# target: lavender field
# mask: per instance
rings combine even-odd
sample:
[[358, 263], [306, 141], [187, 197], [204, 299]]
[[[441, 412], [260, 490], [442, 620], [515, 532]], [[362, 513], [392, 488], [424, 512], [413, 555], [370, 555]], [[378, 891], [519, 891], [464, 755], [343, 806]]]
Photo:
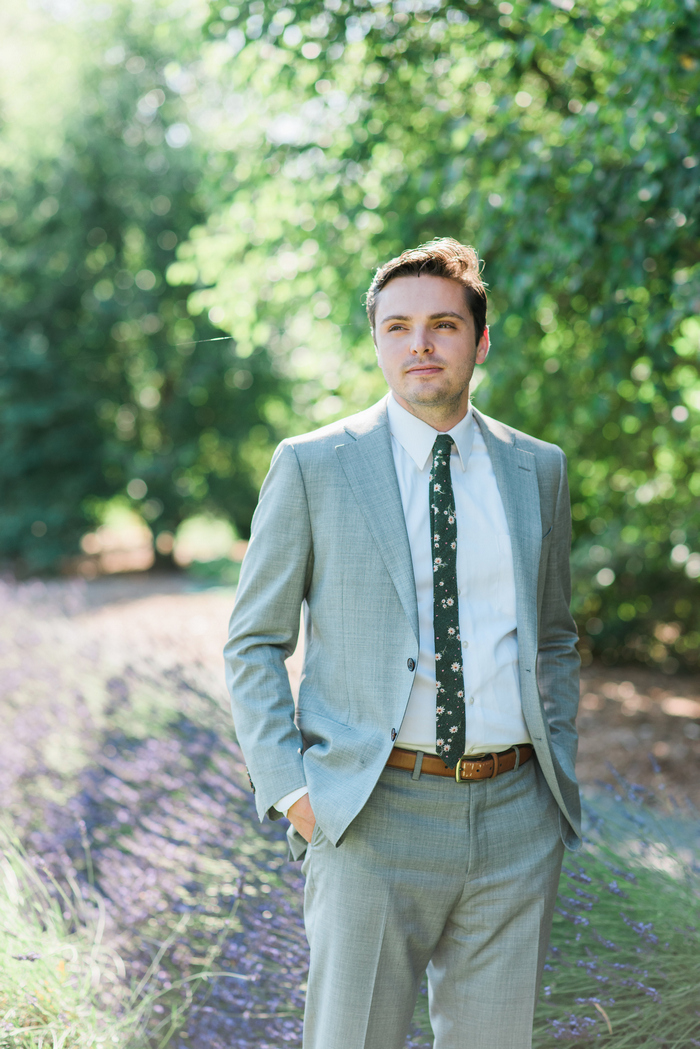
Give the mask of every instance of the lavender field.
[[[90, 598], [100, 599], [84, 586], [31, 584], [21, 587], [2, 586], [2, 698], [4, 731], [0, 740], [0, 783], [5, 813], [19, 830], [27, 848], [59, 876], [69, 870], [86, 886], [91, 880], [106, 902], [109, 934], [127, 964], [129, 981], [140, 979], [163, 941], [175, 937], [152, 981], [154, 990], [167, 990], [179, 979], [210, 967], [245, 978], [220, 977], [196, 993], [186, 1027], [173, 1039], [174, 1046], [266, 1047], [299, 1043], [305, 966], [305, 942], [300, 913], [301, 879], [297, 869], [287, 865], [281, 825], [258, 824], [222, 690], [220, 651], [233, 594], [194, 595], [178, 603], [164, 595], [90, 608]], [[156, 1005], [155, 1019], [170, 1008], [167, 994]]]
[[[302, 883], [297, 865], [287, 864], [283, 822], [258, 824], [227, 707], [220, 655], [233, 595], [232, 589], [188, 590], [181, 580], [165, 578], [139, 584], [120, 580], [0, 586], [0, 681], [3, 731], [0, 735], [0, 785], [6, 826], [19, 834], [31, 863], [104, 906], [106, 942], [124, 961], [123, 983], [151, 996], [150, 1019], [137, 1044], [195, 1049], [274, 1049], [300, 1045], [307, 949], [301, 917]], [[667, 802], [661, 804], [644, 790], [621, 784], [591, 795], [587, 807], [589, 841], [583, 855], [567, 858], [536, 1030], [536, 1046], [604, 1042], [616, 1048], [700, 1046], [700, 963], [697, 950], [700, 903], [698, 820]], [[423, 994], [416, 1012], [410, 1046], [428, 1046], [432, 1042]], [[19, 1042], [16, 1035], [0, 1033], [0, 1045], [41, 1045], [40, 1040]], [[16, 964], [34, 965], [27, 953]]]

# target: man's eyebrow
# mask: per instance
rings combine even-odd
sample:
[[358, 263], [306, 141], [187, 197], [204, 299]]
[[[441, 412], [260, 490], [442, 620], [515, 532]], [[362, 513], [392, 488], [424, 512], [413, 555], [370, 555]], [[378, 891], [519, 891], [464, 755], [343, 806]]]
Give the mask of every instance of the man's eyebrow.
[[[453, 317], [468, 322], [467, 318], [463, 315], [455, 311], [451, 311], [447, 310], [429, 315], [429, 320], [435, 320], [447, 317]], [[392, 321], [407, 321], [411, 319], [408, 315], [391, 315], [381, 319], [379, 323], [383, 324]]]

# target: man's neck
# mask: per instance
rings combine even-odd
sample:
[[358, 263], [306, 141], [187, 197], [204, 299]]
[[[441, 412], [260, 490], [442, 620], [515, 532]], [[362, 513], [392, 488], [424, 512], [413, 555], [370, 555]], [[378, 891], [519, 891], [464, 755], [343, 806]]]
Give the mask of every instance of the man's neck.
[[392, 395], [398, 404], [411, 414], [439, 432], [447, 432], [454, 428], [467, 414], [469, 410], [469, 392], [468, 388], [458, 401], [440, 404], [418, 404], [407, 401], [392, 390]]

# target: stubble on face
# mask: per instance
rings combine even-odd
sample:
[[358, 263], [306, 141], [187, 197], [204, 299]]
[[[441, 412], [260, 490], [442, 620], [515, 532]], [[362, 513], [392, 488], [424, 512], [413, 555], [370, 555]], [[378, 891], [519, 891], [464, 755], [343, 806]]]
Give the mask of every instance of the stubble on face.
[[456, 281], [430, 275], [395, 278], [379, 294], [376, 314], [375, 343], [380, 367], [398, 402], [408, 410], [439, 430], [449, 429], [466, 414], [469, 404], [469, 387], [476, 363], [482, 363], [488, 350], [488, 336], [476, 343], [473, 318], [466, 304], [463, 287]]

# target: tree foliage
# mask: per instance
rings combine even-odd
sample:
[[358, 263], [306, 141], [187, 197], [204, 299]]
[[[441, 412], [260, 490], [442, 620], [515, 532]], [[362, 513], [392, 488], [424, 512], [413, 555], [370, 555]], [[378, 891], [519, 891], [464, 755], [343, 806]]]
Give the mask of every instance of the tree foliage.
[[[379, 389], [361, 301], [375, 265], [408, 245], [449, 233], [477, 244], [491, 290], [492, 354], [475, 397], [484, 409], [522, 429], [563, 446], [570, 458], [574, 522], [575, 606], [586, 650], [595, 647], [609, 660], [639, 656], [671, 669], [697, 658], [698, 497], [700, 298], [698, 255], [698, 13], [680, 3], [501, 4], [368, 6], [309, 2], [286, 8], [244, 6], [225, 36], [232, 50], [247, 45], [217, 68], [218, 81], [247, 95], [251, 116], [242, 122], [235, 186], [200, 235], [179, 250], [183, 272], [206, 285], [190, 302], [220, 309], [224, 326], [243, 341], [253, 325], [267, 325], [268, 343], [296, 384], [293, 406], [313, 422], [363, 404]], [[230, 8], [220, 8], [208, 31], [221, 39]], [[247, 297], [248, 317], [231, 310], [232, 290]]]
[[278, 389], [260, 346], [240, 368], [230, 340], [205, 317], [191, 317], [187, 308], [188, 285], [170, 286], [163, 277], [177, 245], [204, 216], [204, 204], [198, 194], [201, 153], [182, 118], [180, 96], [168, 89], [166, 71], [188, 43], [166, 35], [152, 39], [153, 26], [123, 21], [110, 29], [116, 38], [83, 73], [80, 105], [67, 112], [59, 149], [46, 155], [36, 143], [37, 165], [27, 170], [6, 149], [0, 185], [0, 285], [4, 308], [0, 324], [0, 450], [0, 548], [19, 570], [47, 570], [78, 549], [78, 542], [110, 497], [123, 492], [157, 531], [174, 531], [181, 520], [205, 505], [225, 513], [243, 530], [249, 523], [263, 469], [258, 448], [272, 440], [260, 419], [256, 399]]
[[[585, 652], [596, 651], [608, 660], [639, 658], [671, 670], [698, 660], [700, 379], [700, 290], [698, 256], [700, 21], [696, 4], [668, 0], [611, 0], [453, 4], [437, 0], [378, 2], [252, 0], [236, 6], [217, 0], [177, 18], [155, 2], [148, 10], [156, 38], [146, 46], [131, 22], [111, 27], [122, 56], [94, 73], [100, 99], [88, 152], [101, 173], [109, 156], [133, 180], [128, 200], [171, 199], [167, 222], [144, 205], [139, 219], [119, 217], [114, 259], [88, 280], [94, 298], [100, 280], [115, 282], [117, 269], [157, 274], [155, 289], [136, 292], [140, 309], [114, 295], [86, 314], [95, 378], [64, 381], [104, 407], [78, 414], [95, 435], [81, 491], [103, 496], [137, 474], [162, 506], [164, 528], [202, 504], [233, 516], [243, 532], [272, 443], [279, 434], [303, 430], [366, 404], [383, 392], [361, 302], [375, 266], [407, 246], [444, 234], [472, 241], [485, 261], [493, 350], [474, 396], [482, 409], [564, 448], [569, 457], [574, 519], [575, 606]], [[63, 388], [47, 367], [53, 348], [33, 362], [27, 316], [16, 327], [16, 345], [53, 391]], [[234, 337], [231, 344], [206, 343], [185, 359], [172, 342], [214, 334], [212, 324]], [[125, 264], [121, 244], [132, 227], [142, 228], [148, 257]], [[177, 151], [147, 141], [175, 125], [192, 140]], [[134, 441], [119, 441], [114, 425], [127, 411], [134, 416]], [[166, 226], [180, 238], [173, 257], [155, 246]], [[167, 154], [168, 172], [143, 168], [158, 150]], [[140, 393], [155, 388], [161, 402], [149, 408]], [[142, 317], [157, 316], [160, 331], [144, 331]], [[147, 120], [149, 91], [164, 98]], [[129, 66], [140, 55], [146, 63], [136, 78]]]

